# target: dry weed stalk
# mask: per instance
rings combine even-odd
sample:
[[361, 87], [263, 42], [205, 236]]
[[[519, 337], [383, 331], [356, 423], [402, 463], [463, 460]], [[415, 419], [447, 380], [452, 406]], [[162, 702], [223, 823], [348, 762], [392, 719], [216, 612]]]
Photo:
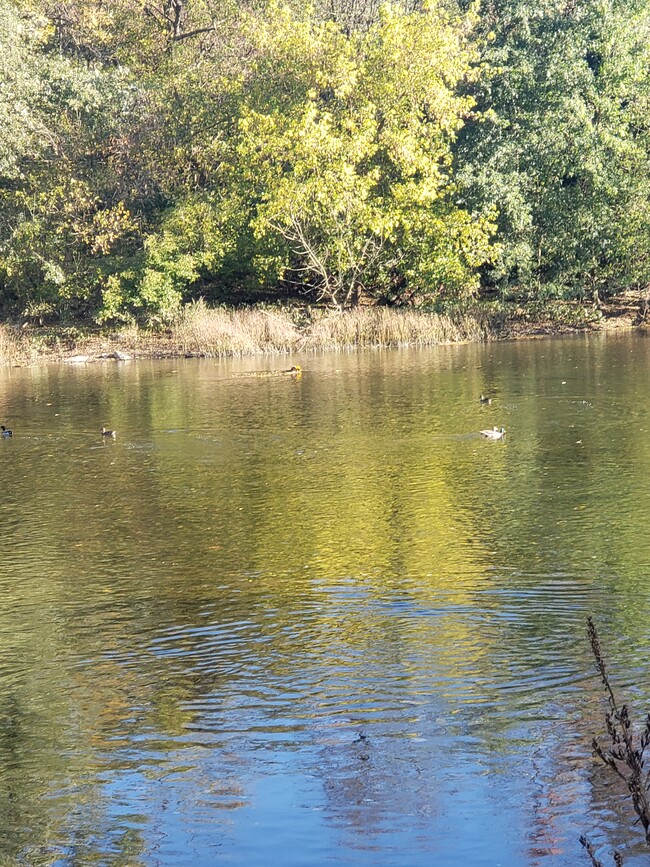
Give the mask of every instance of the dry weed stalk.
[[[633, 807], [644, 829], [646, 843], [650, 844], [650, 801], [648, 796], [650, 785], [650, 773], [644, 770], [644, 754], [650, 742], [650, 714], [646, 716], [644, 727], [639, 736], [635, 733], [626, 704], [620, 704], [613, 690], [609, 677], [597, 630], [592, 618], [587, 618], [587, 631], [591, 647], [602, 682], [605, 688], [609, 706], [605, 719], [609, 743], [603, 746], [596, 737], [591, 742], [595, 753], [626, 785], [632, 800]], [[595, 867], [604, 867], [596, 857], [593, 848], [584, 835], [580, 840]], [[623, 865], [623, 859], [619, 852], [615, 851], [613, 856], [616, 867]]]
[[[595, 852], [593, 845], [589, 842], [585, 836], [580, 836], [580, 842], [588, 854], [592, 863], [593, 867], [605, 867], [602, 861], [597, 858]], [[623, 859], [618, 851], [614, 851], [613, 855], [615, 867], [623, 867]]]

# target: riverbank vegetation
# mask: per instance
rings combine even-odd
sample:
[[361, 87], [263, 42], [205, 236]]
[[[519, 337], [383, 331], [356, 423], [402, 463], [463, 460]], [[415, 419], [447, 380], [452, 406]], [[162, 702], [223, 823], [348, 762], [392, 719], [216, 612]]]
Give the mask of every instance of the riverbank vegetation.
[[201, 300], [183, 306], [169, 324], [153, 328], [133, 323], [97, 326], [81, 325], [0, 325], [0, 363], [23, 364], [38, 361], [95, 360], [146, 357], [213, 357], [308, 353], [322, 350], [339, 351], [368, 347], [432, 346], [437, 344], [533, 336], [578, 331], [630, 327], [637, 312], [636, 299], [623, 310], [616, 308], [610, 320], [592, 307], [555, 302], [519, 305], [494, 302], [465, 304], [441, 313], [382, 306], [359, 306], [348, 310], [319, 306], [255, 305], [235, 309], [227, 306], [209, 307]]
[[[586, 0], [582, 3], [521, 0], [406, 0], [383, 6], [372, 0], [317, 0], [310, 6], [293, 0], [113, 0], [0, 0], [0, 313], [20, 323], [173, 326], [188, 349], [196, 342], [196, 309], [182, 307], [203, 298], [209, 306], [293, 302], [336, 308], [397, 307], [447, 315], [478, 301], [529, 309], [555, 301], [601, 303], [625, 288], [644, 293], [650, 277], [650, 79], [650, 4], [645, 0]], [[220, 335], [228, 316], [222, 310], [201, 325]], [[312, 333], [330, 323], [353, 322], [313, 313]], [[276, 335], [280, 352], [293, 341], [294, 326]], [[382, 329], [384, 313], [358, 314]], [[274, 318], [260, 313], [260, 327], [269, 332]]]

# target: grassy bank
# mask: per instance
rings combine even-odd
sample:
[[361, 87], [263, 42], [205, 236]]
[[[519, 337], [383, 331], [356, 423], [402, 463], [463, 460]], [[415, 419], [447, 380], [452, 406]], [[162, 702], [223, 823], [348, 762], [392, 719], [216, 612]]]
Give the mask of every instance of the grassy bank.
[[326, 350], [341, 351], [361, 347], [425, 346], [447, 343], [474, 341], [632, 326], [638, 318], [638, 302], [631, 298], [619, 300], [604, 311], [595, 311], [593, 307], [557, 302], [520, 305], [497, 302], [477, 304], [443, 314], [385, 307], [363, 307], [347, 311], [305, 307], [209, 308], [201, 302], [187, 305], [173, 324], [165, 329], [151, 330], [132, 325], [114, 329], [103, 329], [1, 324], [0, 329], [0, 364], [24, 364], [45, 361], [92, 361], [118, 357], [247, 356], [267, 354], [291, 354]]

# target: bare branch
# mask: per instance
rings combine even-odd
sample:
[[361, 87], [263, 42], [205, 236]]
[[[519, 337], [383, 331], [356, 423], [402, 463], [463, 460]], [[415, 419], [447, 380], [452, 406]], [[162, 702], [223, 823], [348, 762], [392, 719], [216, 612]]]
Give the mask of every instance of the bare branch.
[[580, 836], [580, 843], [585, 849], [591, 860], [593, 867], [604, 867], [603, 863], [596, 857], [595, 852], [593, 845], [589, 842], [585, 836]]
[[212, 23], [212, 25], [200, 28], [173, 36], [172, 41], [177, 42], [202, 34], [212, 32], [216, 32], [216, 25]]

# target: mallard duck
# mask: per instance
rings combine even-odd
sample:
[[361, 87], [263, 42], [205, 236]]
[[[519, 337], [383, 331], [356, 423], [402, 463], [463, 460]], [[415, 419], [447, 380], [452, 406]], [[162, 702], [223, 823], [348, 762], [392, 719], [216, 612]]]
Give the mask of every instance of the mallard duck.
[[13, 434], [12, 430], [8, 429], [3, 425], [0, 425], [0, 429], [2, 437], [4, 438], [8, 438], [13, 436]]
[[302, 369], [300, 365], [296, 365], [294, 366], [293, 366], [289, 369], [282, 372], [289, 374], [298, 374], [302, 373]]
[[114, 430], [109, 430], [102, 426], [100, 430], [101, 436], [104, 437], [116, 438], [116, 431]]
[[481, 393], [479, 400], [481, 404], [490, 405], [492, 402], [492, 398], [489, 397], [482, 394]]
[[502, 439], [506, 432], [503, 427], [497, 428], [496, 426], [491, 429], [480, 430], [480, 434], [483, 436], [490, 439]]

